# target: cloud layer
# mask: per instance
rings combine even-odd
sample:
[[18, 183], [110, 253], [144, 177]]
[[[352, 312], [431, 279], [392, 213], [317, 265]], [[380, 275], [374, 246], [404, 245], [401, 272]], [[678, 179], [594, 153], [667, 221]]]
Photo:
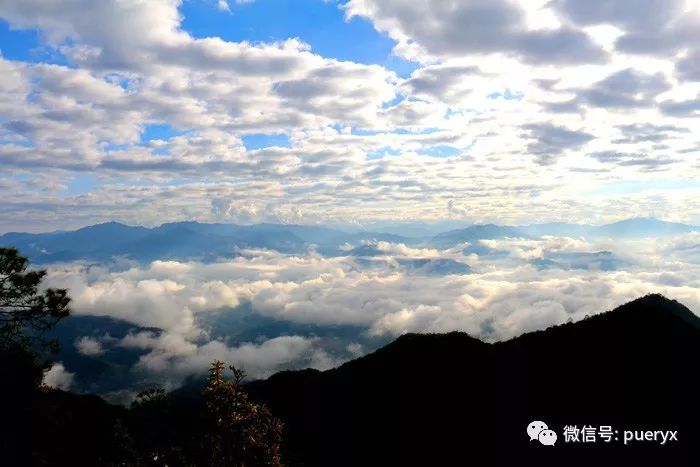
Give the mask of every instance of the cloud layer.
[[[460, 330], [490, 342], [504, 339], [610, 309], [646, 293], [661, 292], [696, 310], [700, 309], [700, 239], [695, 232], [683, 236], [609, 242], [567, 238], [480, 240], [480, 254], [469, 253], [470, 245], [444, 250], [416, 248], [384, 242], [373, 243], [371, 256], [354, 255], [326, 257], [311, 253], [297, 257], [266, 250], [249, 250], [233, 260], [210, 264], [156, 261], [147, 266], [116, 269], [78, 264], [52, 266], [48, 278], [52, 286], [70, 287], [75, 315], [107, 315], [133, 323], [140, 328], [119, 338], [102, 335], [83, 336], [75, 343], [82, 355], [99, 356], [115, 348], [138, 349], [142, 354], [133, 369], [148, 379], [176, 385], [188, 376], [201, 374], [214, 358], [240, 364], [254, 377], [264, 377], [284, 368], [328, 368], [372, 349], [376, 345], [407, 332], [441, 332]], [[457, 274], [413, 268], [407, 260], [439, 260], [469, 265], [471, 273]], [[251, 320], [259, 324], [243, 337], [240, 332]]]
[[[393, 57], [412, 61], [415, 69], [407, 73], [382, 63], [360, 63], [317, 54], [301, 37], [291, 36], [274, 41], [238, 41], [196, 36], [185, 28], [181, 1], [68, 1], [8, 0], [0, 5], [0, 15], [13, 30], [37, 29], [45, 55], [39, 60], [0, 58], [0, 165], [1, 220], [4, 230], [42, 230], [73, 227], [110, 219], [149, 225], [176, 220], [321, 223], [395, 219], [444, 219], [455, 217], [476, 221], [610, 220], [648, 214], [689, 222], [698, 222], [698, 172], [700, 96], [699, 40], [700, 9], [695, 1], [643, 1], [644, 8], [624, 0], [577, 1], [465, 1], [351, 0], [339, 3], [337, 11], [348, 23], [365, 22], [395, 42]], [[236, 8], [264, 8], [263, 2], [217, 2], [221, 15], [236, 14]], [[262, 135], [263, 145], [251, 145], [248, 138]]]

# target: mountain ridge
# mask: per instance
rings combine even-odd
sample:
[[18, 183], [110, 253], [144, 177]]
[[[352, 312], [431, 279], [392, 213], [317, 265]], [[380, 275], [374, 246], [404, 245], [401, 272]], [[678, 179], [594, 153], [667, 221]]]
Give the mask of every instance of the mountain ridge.
[[[306, 252], [313, 247], [321, 254], [342, 255], [346, 244], [357, 246], [367, 242], [383, 241], [427, 247], [451, 248], [464, 243], [471, 243], [465, 252], [483, 254], [489, 251], [479, 244], [480, 240], [511, 238], [534, 239], [548, 235], [599, 238], [609, 237], [616, 238], [675, 235], [696, 231], [700, 231], [700, 227], [662, 221], [651, 218], [636, 218], [598, 226], [556, 223], [515, 226], [491, 224], [476, 224], [440, 233], [434, 236], [414, 237], [379, 231], [346, 231], [314, 225], [278, 224], [263, 224], [245, 225], [189, 221], [166, 223], [156, 227], [131, 226], [114, 221], [82, 227], [76, 230], [41, 233], [8, 232], [0, 236], [0, 245], [16, 247], [36, 263], [43, 264], [75, 260], [104, 261], [122, 257], [143, 261], [158, 259], [214, 261], [218, 258], [235, 256], [234, 251], [240, 248], [262, 248], [297, 254]], [[543, 262], [540, 267], [576, 267], [577, 258], [563, 258], [562, 265], [557, 261]]]
[[[430, 334], [406, 334], [377, 351], [327, 371], [280, 372], [267, 380], [248, 383], [252, 397], [265, 402], [287, 423], [292, 465], [356, 465], [368, 457], [385, 464], [453, 464], [464, 460], [461, 447], [467, 438], [471, 456], [497, 454], [505, 445], [516, 458], [538, 454], [524, 432], [531, 420], [543, 420], [560, 435], [555, 452], [563, 453], [581, 446], [565, 444], [562, 435], [564, 426], [576, 423], [611, 425], [617, 430], [676, 428], [686, 441], [697, 435], [696, 418], [699, 414], [694, 393], [695, 374], [692, 369], [700, 355], [700, 318], [678, 302], [654, 293], [579, 321], [550, 327], [490, 345], [464, 333]], [[628, 459], [655, 455], [657, 446], [641, 445], [632, 448], [616, 443], [597, 453]], [[666, 456], [692, 448], [691, 440], [664, 450]], [[486, 434], [490, 432], [500, 434], [496, 440]], [[338, 462], [338, 451], [347, 456]]]
[[[698, 403], [696, 362], [700, 354], [700, 317], [680, 303], [655, 293], [627, 302], [611, 311], [489, 344], [462, 332], [420, 334], [408, 333], [372, 353], [326, 371], [310, 370], [279, 372], [266, 380], [250, 382], [244, 386], [251, 400], [267, 403], [273, 414], [284, 422], [282, 455], [285, 466], [428, 465], [468, 465], [486, 457], [498, 466], [513, 463], [567, 465], [582, 459], [603, 464], [684, 465], [697, 453], [699, 407]], [[8, 435], [13, 449], [21, 456], [38, 452], [53, 465], [122, 465], [134, 452], [124, 435], [159, 436], [161, 445], [174, 448], [173, 452], [199, 456], [205, 419], [201, 385], [171, 392], [150, 415], [108, 403], [94, 395], [44, 389], [14, 408], [31, 407], [31, 418], [21, 413]], [[570, 427], [611, 427], [615, 440], [584, 443], [564, 439], [564, 431]], [[553, 447], [530, 440], [526, 428], [534, 421], [544, 422], [558, 437]], [[673, 432], [676, 440], [665, 445], [645, 439], [623, 442], [629, 432], [646, 432]], [[81, 328], [95, 325], [93, 321], [73, 323]], [[118, 464], [103, 463], [110, 458], [123, 460]], [[130, 332], [128, 323], [122, 323], [122, 333]]]
[[[585, 317], [578, 321], [549, 326], [543, 329], [527, 332], [502, 341], [490, 342], [485, 342], [462, 331], [452, 331], [444, 333], [422, 333], [410, 332], [402, 334], [386, 345], [372, 352], [342, 364], [338, 367], [322, 371], [313, 369], [287, 370], [277, 373], [269, 378], [274, 378], [279, 375], [335, 372], [341, 368], [371, 359], [377, 353], [383, 354], [394, 352], [396, 348], [405, 344], [413, 345], [442, 339], [459, 340], [476, 348], [486, 348], [503, 345], [523, 339], [529, 339], [533, 336], [543, 335], [554, 330], [575, 327], [585, 322], [596, 323], [614, 316], [625, 315], [623, 319], [637, 319], [641, 316], [633, 316], [639, 306], [647, 316], [640, 317], [648, 320], [649, 314], [663, 317], [666, 312], [700, 331], [700, 317], [676, 300], [670, 299], [661, 294], [651, 293], [620, 305], [613, 309]], [[253, 385], [260, 383], [256, 381]]]

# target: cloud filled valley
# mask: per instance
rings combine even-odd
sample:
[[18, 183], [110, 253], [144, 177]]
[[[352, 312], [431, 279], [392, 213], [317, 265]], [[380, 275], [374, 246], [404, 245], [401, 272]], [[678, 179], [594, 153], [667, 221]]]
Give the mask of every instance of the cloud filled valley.
[[[373, 350], [407, 332], [443, 332], [460, 330], [491, 343], [605, 311], [647, 293], [658, 292], [681, 301], [692, 309], [700, 309], [700, 237], [693, 231], [678, 235], [638, 238], [592, 238], [556, 236], [478, 239], [444, 248], [423, 244], [408, 245], [377, 240], [363, 240], [356, 245], [343, 244], [335, 255], [323, 255], [311, 249], [304, 253], [284, 253], [270, 249], [239, 249], [232, 258], [213, 261], [157, 260], [145, 263], [127, 259], [102, 262], [81, 261], [48, 265], [48, 285], [70, 289], [75, 320], [92, 320], [106, 315], [122, 324], [94, 322], [81, 330], [79, 326], [70, 331], [69, 353], [82, 362], [73, 378], [74, 388], [96, 388], [79, 371], [85, 360], [121, 361], [120, 380], [97, 388], [116, 397], [128, 397], [127, 387], [154, 384], [176, 387], [192, 376], [201, 376], [214, 358], [235, 362], [245, 367], [253, 378], [265, 377], [282, 369], [313, 367], [324, 370]], [[69, 362], [62, 362], [64, 372], [73, 372]]]

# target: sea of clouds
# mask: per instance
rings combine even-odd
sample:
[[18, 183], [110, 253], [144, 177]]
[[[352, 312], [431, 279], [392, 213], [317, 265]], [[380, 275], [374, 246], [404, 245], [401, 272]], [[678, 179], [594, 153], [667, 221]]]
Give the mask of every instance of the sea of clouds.
[[[419, 248], [384, 242], [370, 242], [361, 249], [349, 247], [347, 255], [323, 256], [311, 251], [304, 255], [286, 255], [272, 250], [241, 250], [240, 256], [215, 263], [156, 261], [144, 266], [122, 261], [100, 265], [75, 263], [50, 266], [47, 285], [68, 288], [73, 299], [73, 315], [108, 316], [134, 324], [134, 330], [119, 338], [106, 334], [78, 336], [74, 345], [81, 354], [97, 358], [114, 348], [137, 349], [141, 354], [132, 370], [148, 381], [175, 388], [190, 376], [203, 375], [212, 360], [219, 359], [244, 367], [252, 378], [262, 378], [282, 369], [311, 367], [325, 370], [366, 353], [404, 333], [462, 331], [491, 343], [611, 309], [647, 293], [658, 292], [700, 311], [700, 233], [692, 233], [680, 236], [652, 239], [596, 241], [564, 237], [546, 237], [537, 240], [523, 239], [483, 240], [474, 245], [464, 244], [449, 249]], [[420, 259], [422, 263], [438, 260], [467, 265], [470, 274], [441, 274], [438, 270], [410, 266]], [[68, 385], [70, 369], [60, 367], [51, 374]], [[257, 319], [258, 326], [241, 335], [236, 326]], [[372, 251], [369, 257], [350, 253], [359, 251]]]

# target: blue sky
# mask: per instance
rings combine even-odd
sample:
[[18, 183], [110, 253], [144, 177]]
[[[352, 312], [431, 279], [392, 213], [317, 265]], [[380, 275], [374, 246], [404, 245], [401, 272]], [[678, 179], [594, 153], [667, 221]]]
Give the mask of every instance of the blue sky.
[[377, 32], [370, 22], [356, 17], [346, 21], [341, 2], [316, 0], [258, 0], [254, 2], [238, 4], [230, 2], [231, 13], [224, 12], [212, 7], [213, 2], [202, 0], [186, 1], [181, 10], [184, 17], [182, 27], [196, 37], [202, 38], [215, 36], [231, 41], [274, 42], [296, 37], [310, 45], [313, 52], [328, 57], [368, 64], [378, 64], [390, 69], [403, 76], [407, 76], [418, 66], [414, 63], [401, 59], [392, 53], [395, 42], [385, 35]]
[[13, 27], [7, 22], [0, 18], [0, 51], [5, 59], [19, 60], [34, 63], [50, 63], [64, 65], [68, 66], [69, 64], [65, 57], [60, 52], [45, 45], [42, 40], [40, 31], [36, 29], [28, 29]]
[[2, 44], [1, 50], [4, 57], [15, 60], [32, 61], [39, 61], [38, 54], [31, 52], [39, 47], [39, 33], [35, 30], [24, 30], [12, 29], [6, 21], [0, 20], [0, 44]]

